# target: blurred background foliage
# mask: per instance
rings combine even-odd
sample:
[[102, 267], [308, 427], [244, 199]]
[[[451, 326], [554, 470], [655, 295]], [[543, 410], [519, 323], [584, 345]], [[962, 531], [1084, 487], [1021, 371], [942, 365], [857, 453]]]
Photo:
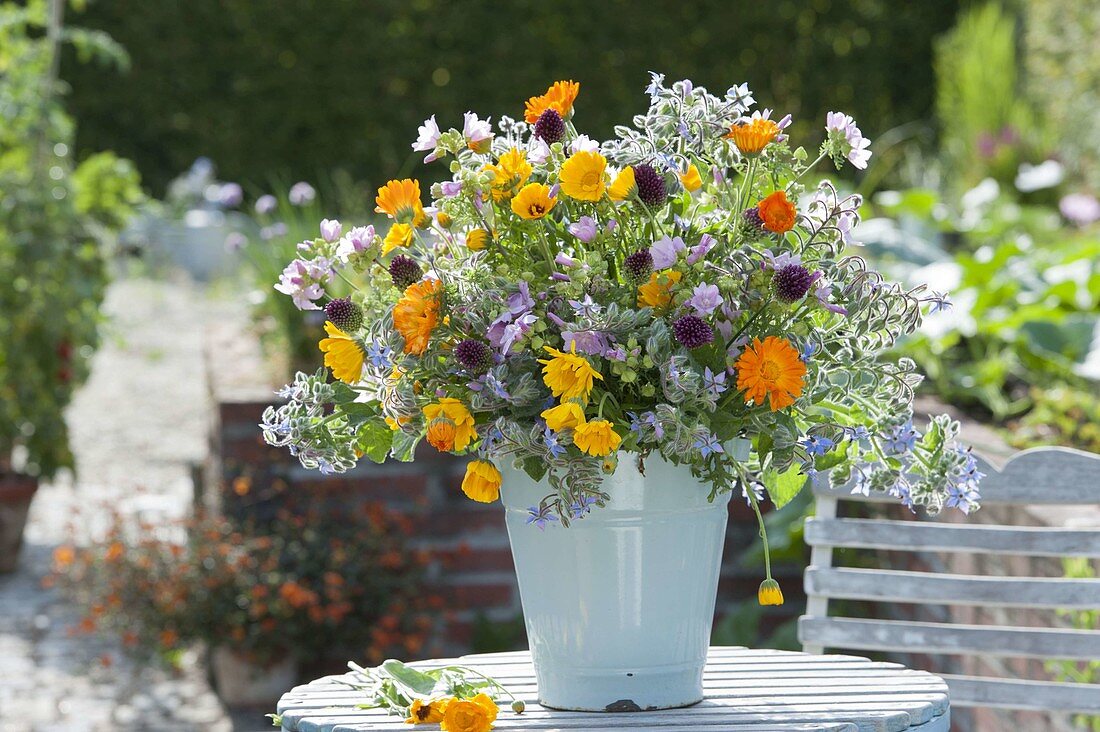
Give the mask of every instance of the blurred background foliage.
[[135, 161], [155, 193], [162, 193], [167, 182], [199, 156], [211, 157], [227, 179], [256, 182], [278, 175], [309, 179], [338, 167], [374, 184], [411, 173], [420, 160], [408, 149], [420, 121], [437, 112], [442, 126], [461, 121], [461, 111], [476, 109], [480, 114], [520, 116], [524, 99], [542, 92], [552, 80], [571, 77], [582, 82], [578, 124], [596, 139], [610, 134], [612, 125], [642, 111], [649, 69], [718, 89], [747, 80], [761, 105], [795, 116], [794, 136], [816, 146], [825, 112], [836, 108], [854, 115], [872, 139], [896, 125], [927, 117], [933, 104], [932, 40], [954, 24], [959, 0], [899, 3], [888, 0], [779, 0], [768, 3], [693, 2], [689, 3], [566, 0], [477, 3], [434, 0], [191, 0], [186, 2], [92, 1], [80, 23], [105, 31], [130, 51], [134, 63], [123, 77], [101, 68], [65, 63], [64, 76], [72, 85], [71, 109], [81, 120], [78, 150], [111, 148]]

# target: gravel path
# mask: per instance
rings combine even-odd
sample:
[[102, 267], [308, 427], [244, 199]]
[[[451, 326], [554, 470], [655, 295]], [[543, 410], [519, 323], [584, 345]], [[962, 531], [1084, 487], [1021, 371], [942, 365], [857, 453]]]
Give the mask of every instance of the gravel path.
[[0, 576], [0, 729], [4, 732], [98, 732], [102, 730], [201, 730], [211, 732], [264, 729], [261, 715], [235, 725], [212, 691], [197, 658], [190, 658], [179, 674], [130, 664], [113, 640], [71, 632], [78, 619], [57, 592], [42, 588], [41, 580], [49, 571], [54, 547], [69, 540], [86, 541], [100, 531], [108, 515], [107, 505], [155, 522], [186, 515], [193, 499], [192, 465], [205, 459], [211, 407], [203, 355], [206, 324], [237, 309], [189, 284], [134, 278], [117, 280], [109, 292], [105, 306], [104, 343], [96, 355], [91, 378], [73, 402], [68, 416], [78, 469], [76, 478], [42, 486], [33, 502], [21, 567], [11, 576]]

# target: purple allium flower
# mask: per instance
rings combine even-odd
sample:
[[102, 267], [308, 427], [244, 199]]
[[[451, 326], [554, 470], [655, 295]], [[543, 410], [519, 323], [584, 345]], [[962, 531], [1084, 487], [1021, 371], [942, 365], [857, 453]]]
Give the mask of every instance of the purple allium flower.
[[754, 206], [745, 209], [742, 213], [742, 218], [751, 231], [765, 231], [765, 225], [758, 207]]
[[277, 207], [277, 199], [272, 194], [263, 194], [254, 202], [254, 209], [257, 214], [261, 215], [265, 215], [274, 211]]
[[649, 249], [640, 249], [627, 256], [624, 261], [624, 269], [630, 279], [635, 282], [643, 282], [648, 280], [654, 269], [654, 259]]
[[300, 181], [292, 186], [288, 193], [288, 199], [291, 204], [297, 206], [302, 206], [310, 203], [316, 199], [316, 191], [310, 184], [304, 181]]
[[231, 232], [226, 238], [225, 243], [225, 247], [228, 251], [233, 252], [240, 250], [249, 242], [247, 238], [242, 232]]
[[477, 152], [486, 152], [491, 144], [492, 130], [489, 117], [485, 120], [479, 120], [476, 114], [472, 112], [465, 112], [464, 119], [463, 135], [469, 148]]
[[549, 144], [561, 141], [564, 137], [565, 133], [565, 126], [561, 115], [555, 110], [551, 108], [547, 108], [539, 117], [535, 124], [534, 131], [535, 136]]
[[230, 182], [221, 185], [218, 191], [217, 198], [219, 204], [228, 208], [232, 208], [240, 205], [243, 200], [243, 190], [239, 184]]
[[335, 242], [340, 238], [342, 231], [342, 224], [337, 220], [323, 219], [319, 226], [321, 236], [326, 242], [331, 243]]
[[681, 237], [670, 238], [666, 236], [652, 244], [649, 250], [652, 256], [654, 268], [660, 270], [665, 269], [672, 266], [677, 260], [679, 253], [686, 249], [686, 245]]
[[638, 196], [643, 203], [651, 207], [657, 207], [663, 204], [667, 198], [667, 192], [665, 180], [650, 164], [640, 163], [633, 167]]
[[687, 258], [687, 264], [694, 264], [705, 256], [717, 241], [709, 234], [703, 234], [698, 244], [692, 248]]
[[692, 297], [686, 303], [694, 309], [696, 314], [701, 316], [710, 314], [716, 309], [722, 305], [723, 301], [719, 289], [716, 285], [701, 283], [694, 288]]
[[813, 274], [804, 266], [800, 264], [788, 264], [775, 272], [772, 284], [777, 297], [784, 302], [792, 303], [800, 300], [806, 295], [815, 279]]
[[828, 142], [832, 143], [840, 154], [848, 159], [851, 164], [858, 169], [865, 169], [872, 154], [868, 148], [870, 144], [870, 140], [863, 137], [862, 133], [851, 116], [837, 112], [828, 112], [826, 122], [826, 129], [828, 136]]
[[423, 272], [419, 264], [410, 257], [403, 255], [397, 255], [391, 261], [389, 268], [390, 275], [394, 285], [399, 289], [404, 290], [421, 279]]
[[432, 162], [441, 156], [441, 152], [436, 150], [441, 136], [441, 132], [436, 121], [434, 114], [418, 127], [418, 138], [411, 146], [414, 151], [429, 151], [423, 162], [428, 163]]
[[694, 315], [685, 315], [676, 320], [673, 324], [673, 333], [677, 341], [690, 350], [711, 343], [714, 338], [713, 330], [704, 320]]
[[362, 326], [364, 321], [363, 312], [360, 306], [353, 302], [349, 297], [333, 299], [324, 306], [325, 317], [334, 325], [345, 333], [351, 334], [359, 330]]
[[477, 374], [487, 371], [493, 363], [492, 352], [489, 346], [480, 340], [466, 339], [456, 345], [453, 352], [456, 359], [467, 371]]
[[1084, 193], [1073, 193], [1065, 196], [1059, 201], [1059, 209], [1062, 215], [1073, 224], [1079, 227], [1084, 227], [1100, 220], [1100, 202], [1092, 195]]

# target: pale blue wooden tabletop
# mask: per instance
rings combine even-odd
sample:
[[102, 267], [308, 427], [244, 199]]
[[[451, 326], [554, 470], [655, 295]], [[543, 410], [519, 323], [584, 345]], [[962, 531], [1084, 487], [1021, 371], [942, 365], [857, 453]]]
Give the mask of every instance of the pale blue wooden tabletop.
[[[688, 708], [655, 712], [615, 713], [563, 712], [539, 707], [533, 667], [528, 652], [472, 655], [457, 659], [422, 662], [419, 666], [463, 664], [494, 677], [528, 706], [521, 716], [503, 705], [495, 730], [597, 730], [716, 729], [751, 732], [949, 732], [949, 694], [944, 680], [930, 674], [854, 656], [820, 655], [729, 647], [711, 647], [704, 677], [705, 701]], [[277, 705], [285, 732], [407, 732], [415, 728], [379, 710], [356, 710], [355, 705], [363, 700], [363, 694], [338, 681], [348, 677], [325, 677], [287, 692]]]

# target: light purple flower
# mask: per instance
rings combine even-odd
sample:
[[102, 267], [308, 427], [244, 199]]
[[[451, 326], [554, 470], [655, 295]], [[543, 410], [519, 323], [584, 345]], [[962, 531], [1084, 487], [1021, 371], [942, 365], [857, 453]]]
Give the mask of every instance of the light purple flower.
[[255, 201], [254, 208], [255, 212], [260, 215], [265, 215], [274, 211], [277, 207], [277, 199], [272, 194], [263, 194]]
[[711, 168], [712, 179], [715, 185], [720, 185], [725, 182], [725, 173], [723, 168], [719, 166], [715, 166]]
[[529, 162], [538, 165], [544, 164], [549, 158], [551, 154], [551, 150], [548, 144], [542, 138], [532, 137], [529, 143], [526, 157]]
[[589, 243], [594, 240], [597, 234], [597, 226], [595, 221], [592, 217], [584, 216], [569, 226], [569, 232], [578, 239], [584, 243]]
[[354, 227], [342, 237], [336, 249], [335, 257], [345, 264], [353, 254], [362, 252], [371, 246], [375, 238], [375, 228], [370, 225], [363, 227]]
[[260, 232], [261, 239], [266, 241], [269, 240], [286, 235], [288, 229], [285, 223], [281, 222], [277, 222], [269, 226], [262, 228]]
[[577, 265], [577, 261], [560, 251], [555, 257], [554, 262], [560, 266], [567, 268], [571, 268]]
[[557, 516], [553, 515], [549, 506], [533, 506], [528, 508], [528, 517], [526, 521], [527, 526], [533, 524], [542, 531], [547, 525], [558, 520]]
[[457, 196], [461, 191], [464, 184], [460, 181], [453, 181], [446, 181], [441, 184], [441, 192], [444, 197], [452, 197]]
[[506, 300], [507, 311], [510, 315], [515, 316], [530, 310], [535, 304], [534, 300], [530, 297], [529, 286], [526, 281], [521, 280], [518, 284], [518, 291], [510, 295]]
[[592, 140], [586, 135], [582, 134], [572, 141], [570, 148], [573, 154], [581, 151], [592, 152], [598, 152], [599, 148], [599, 142]]
[[788, 252], [783, 252], [776, 254], [769, 250], [764, 252], [765, 263], [764, 261], [764, 269], [778, 270], [789, 265], [796, 264], [801, 264], [801, 258], [799, 254]]
[[693, 445], [694, 448], [700, 451], [701, 456], [705, 458], [713, 454], [723, 454], [724, 450], [715, 435], [712, 433], [706, 436], [698, 438]]
[[340, 238], [342, 231], [342, 224], [337, 220], [323, 219], [319, 226], [321, 236], [326, 242], [331, 243], [335, 242]]
[[694, 288], [692, 297], [688, 301], [688, 305], [694, 309], [697, 315], [703, 316], [711, 314], [715, 309], [722, 305], [723, 301], [719, 289], [716, 285], [705, 283], [701, 283]]
[[658, 270], [665, 269], [672, 266], [677, 260], [678, 254], [686, 249], [686, 245], [681, 237], [670, 238], [667, 235], [653, 244], [650, 248], [650, 252], [653, 258], [653, 267]]
[[316, 199], [316, 190], [308, 183], [304, 181], [300, 181], [292, 186], [288, 193], [288, 199], [291, 204], [297, 206], [302, 206], [310, 203]]
[[1066, 219], [1078, 227], [1084, 227], [1100, 220], [1100, 202], [1092, 195], [1084, 193], [1074, 193], [1064, 196], [1059, 203], [1059, 210]]
[[564, 273], [558, 272], [552, 272], [550, 276], [552, 280], [560, 282], [569, 282], [573, 279], [568, 275]]
[[217, 198], [220, 205], [230, 208], [239, 206], [243, 200], [243, 190], [239, 184], [230, 182], [220, 186]]
[[414, 151], [430, 151], [429, 155], [425, 157], [423, 162], [430, 163], [442, 156], [442, 151], [436, 150], [441, 136], [441, 132], [436, 121], [434, 114], [418, 127], [418, 138], [411, 146]]
[[602, 306], [598, 303], [592, 300], [591, 296], [586, 294], [583, 300], [569, 300], [568, 302], [578, 316], [591, 318], [599, 315], [602, 310]]
[[570, 350], [575, 345], [577, 352], [587, 355], [603, 355], [609, 348], [609, 343], [605, 334], [599, 331], [584, 330], [586, 331], [562, 331], [566, 351]]
[[280, 277], [279, 283], [274, 286], [276, 290], [291, 296], [296, 307], [301, 310], [317, 310], [321, 309], [314, 302], [322, 297], [324, 293], [323, 284], [329, 281], [332, 275], [331, 263], [327, 259], [320, 258], [310, 261], [296, 259], [286, 266]]
[[505, 355], [509, 353], [516, 342], [526, 334], [537, 320], [537, 316], [529, 312], [519, 316], [511, 322], [499, 319], [491, 326], [487, 334], [488, 339], [494, 347], [499, 349], [500, 353]]
[[248, 240], [246, 236], [240, 232], [231, 232], [226, 238], [225, 243], [225, 247], [228, 251], [233, 252], [240, 250], [247, 244]]
[[556, 314], [549, 310], [547, 310], [546, 314], [548, 319], [557, 327], [560, 329], [565, 329], [568, 324], [560, 317]]
[[487, 150], [493, 135], [489, 118], [480, 121], [476, 114], [468, 111], [464, 115], [463, 135], [469, 148], [478, 152], [483, 152]]
[[863, 137], [862, 133], [851, 116], [837, 112], [828, 112], [826, 120], [826, 130], [830, 142], [837, 146], [839, 153], [847, 158], [852, 165], [858, 169], [865, 169], [872, 154], [868, 148], [871, 140]]
[[717, 241], [710, 234], [703, 234], [698, 244], [692, 248], [687, 258], [688, 265], [694, 264], [705, 256]]
[[814, 294], [819, 303], [827, 310], [834, 313], [847, 316], [848, 312], [844, 307], [830, 302], [831, 286], [820, 280], [815, 288]]

